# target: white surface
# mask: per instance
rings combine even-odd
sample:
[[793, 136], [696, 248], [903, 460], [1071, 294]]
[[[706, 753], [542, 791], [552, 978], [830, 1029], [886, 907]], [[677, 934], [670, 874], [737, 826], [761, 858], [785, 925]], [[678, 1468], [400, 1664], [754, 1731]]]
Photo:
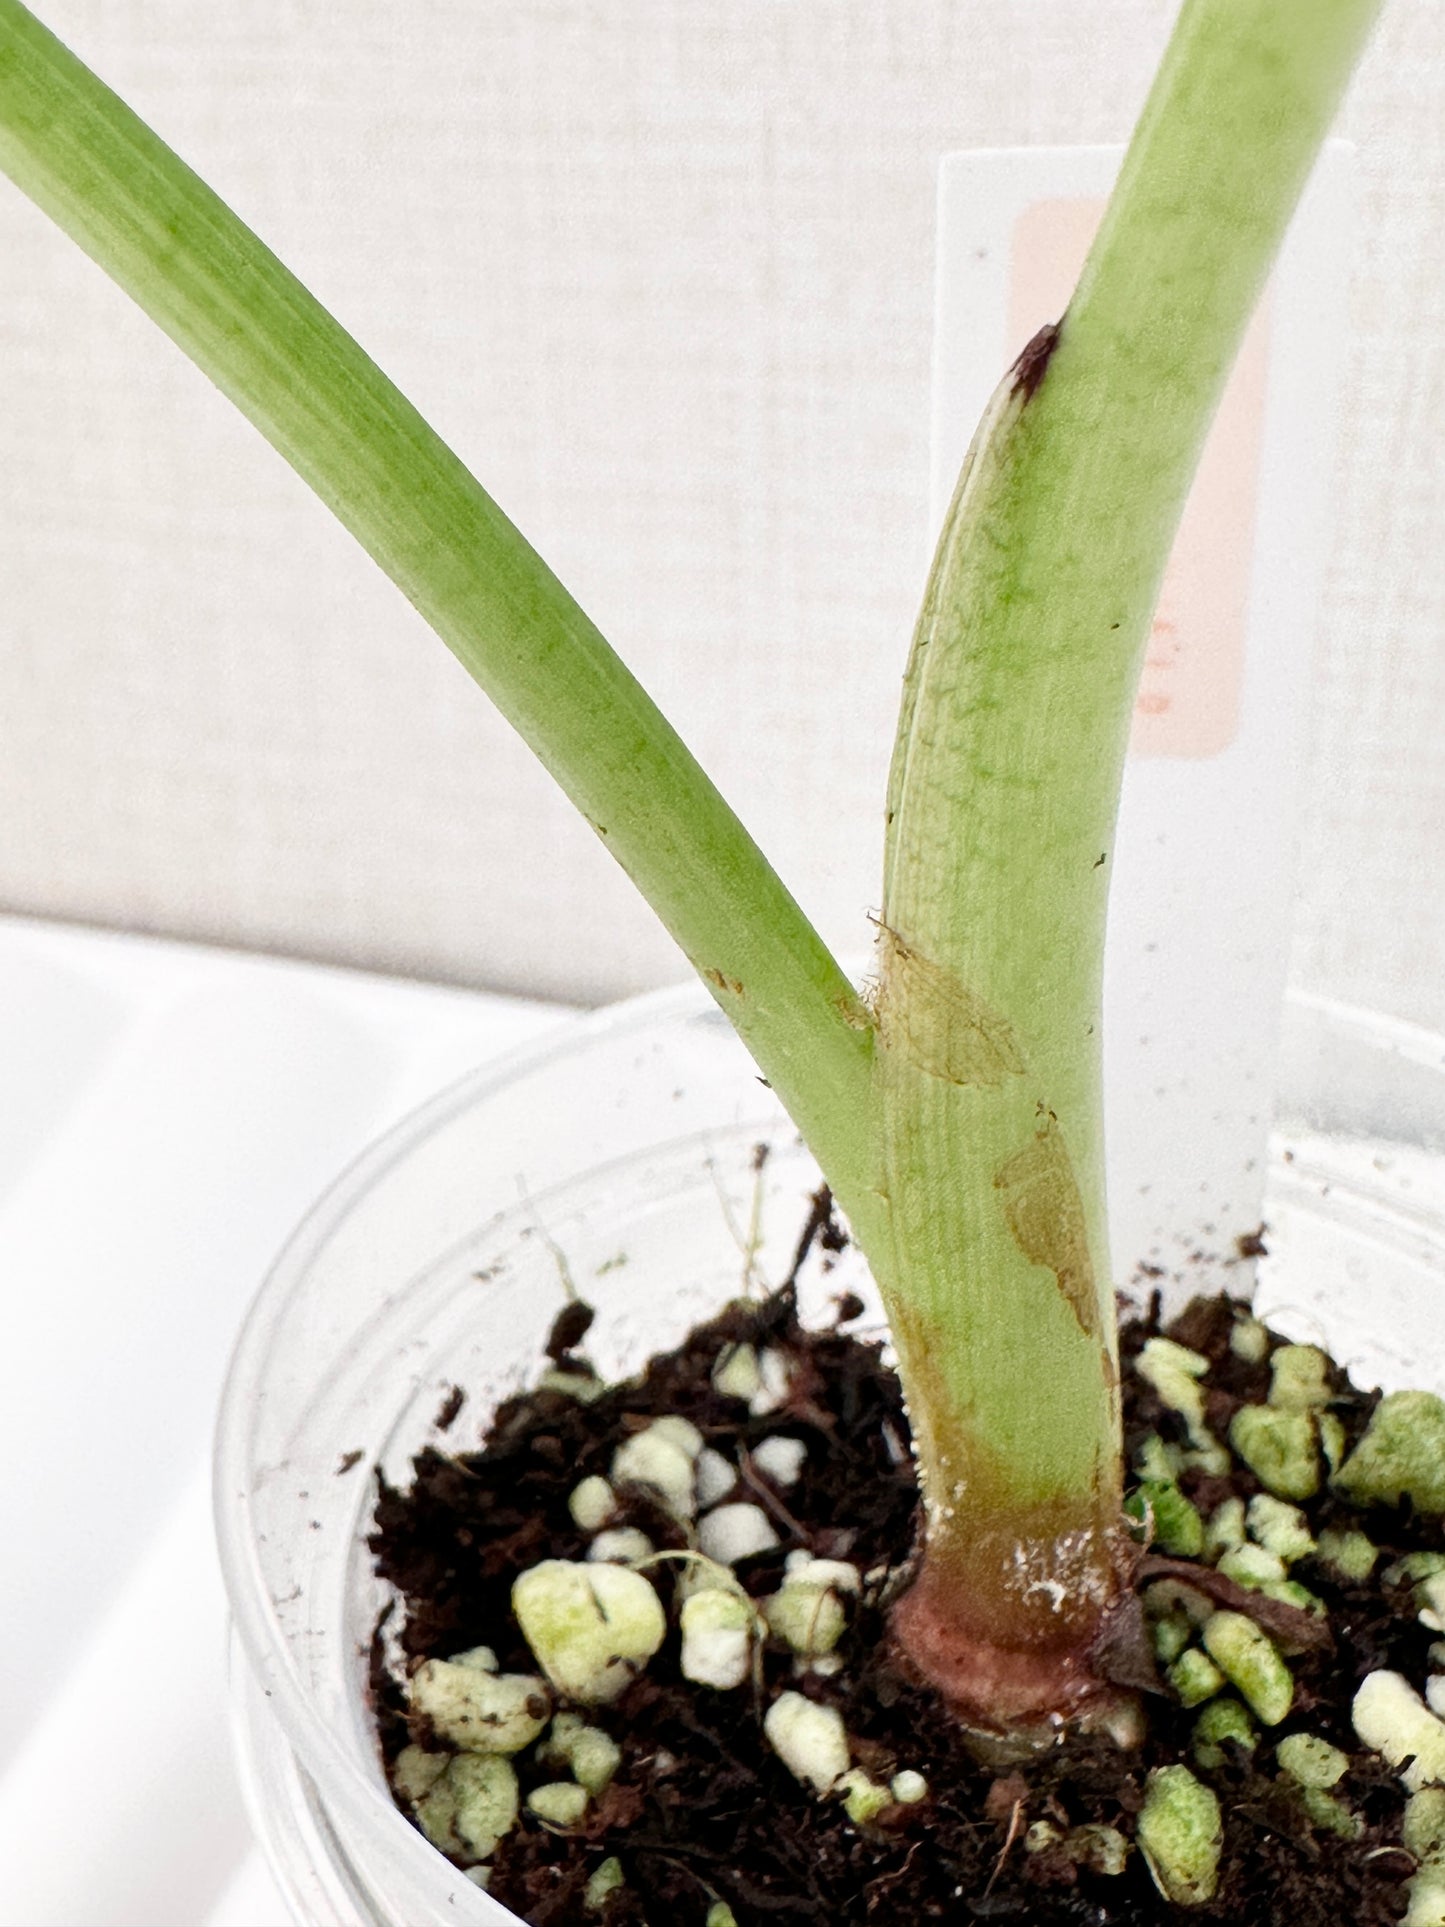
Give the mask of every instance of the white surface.
[[[902, 665], [927, 563], [928, 397], [936, 166], [941, 153], [978, 145], [1110, 143], [1126, 138], [1178, 0], [306, 0], [37, 0], [53, 27], [149, 117], [335, 310], [457, 447], [663, 702], [835, 947], [852, 953], [878, 900], [884, 782]], [[0, 594], [7, 644], [0, 656], [0, 902], [58, 915], [599, 1001], [685, 974], [675, 952], [604, 852], [419, 621], [232, 410], [37, 212], [0, 182]], [[1359, 146], [1362, 190], [1335, 537], [1312, 711], [1316, 742], [1299, 958], [1306, 987], [1445, 1025], [1445, 892], [1427, 887], [1445, 848], [1445, 541], [1445, 9], [1440, 0], [1389, 0], [1340, 126]]]
[[285, 1927], [286, 1914], [250, 1849], [226, 1736], [224, 1612], [211, 1544], [207, 1472], [212, 1414], [232, 1335], [268, 1262], [308, 1204], [364, 1144], [444, 1082], [566, 1016], [561, 1008], [21, 921], [0, 920], [0, 1260], [7, 1338], [0, 1360], [0, 1449], [12, 1471], [0, 1501], [6, 1572], [0, 1599], [0, 1927]]

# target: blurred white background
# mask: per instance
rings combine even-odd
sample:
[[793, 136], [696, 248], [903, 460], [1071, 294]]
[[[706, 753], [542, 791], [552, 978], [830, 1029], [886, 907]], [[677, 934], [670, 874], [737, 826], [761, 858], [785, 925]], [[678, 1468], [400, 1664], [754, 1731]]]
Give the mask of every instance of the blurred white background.
[[[834, 944], [856, 954], [878, 895], [881, 796], [901, 667], [927, 557], [928, 397], [936, 160], [951, 147], [1124, 139], [1176, 8], [1169, 0], [469, 0], [244, 0], [220, 9], [173, 0], [48, 0], [48, 19], [269, 238], [451, 439], [661, 698]], [[597, 1001], [681, 973], [677, 955], [604, 855], [407, 607], [246, 425], [36, 211], [0, 190], [0, 603], [6, 618], [0, 661], [0, 906], [537, 993]], [[1359, 145], [1360, 218], [1333, 553], [1314, 695], [1314, 759], [1296, 973], [1308, 988], [1445, 1024], [1445, 896], [1435, 884], [1445, 840], [1445, 648], [1445, 12], [1437, 0], [1391, 0], [1341, 126]]]

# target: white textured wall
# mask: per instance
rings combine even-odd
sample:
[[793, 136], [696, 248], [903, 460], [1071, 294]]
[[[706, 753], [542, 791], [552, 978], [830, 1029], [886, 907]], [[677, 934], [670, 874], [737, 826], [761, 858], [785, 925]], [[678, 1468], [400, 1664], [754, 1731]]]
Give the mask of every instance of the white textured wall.
[[[832, 941], [857, 951], [877, 890], [880, 802], [902, 656], [924, 567], [933, 191], [937, 154], [971, 144], [1113, 140], [1126, 135], [1175, 7], [1167, 0], [241, 0], [41, 0], [46, 18], [208, 177], [344, 319], [476, 468], [671, 710]], [[261, 442], [29, 204], [0, 186], [0, 905], [591, 1000], [679, 974], [672, 946], [429, 633]], [[1316, 690], [1316, 767], [1297, 967], [1307, 984], [1444, 1025], [1445, 679], [1445, 20], [1441, 0], [1393, 0], [1343, 127], [1360, 143], [1364, 204], [1334, 556]]]

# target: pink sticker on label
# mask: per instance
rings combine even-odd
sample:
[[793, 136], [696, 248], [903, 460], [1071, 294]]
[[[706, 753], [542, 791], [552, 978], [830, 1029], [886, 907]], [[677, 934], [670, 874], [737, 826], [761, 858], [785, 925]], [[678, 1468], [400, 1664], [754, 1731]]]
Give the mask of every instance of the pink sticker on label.
[[[1248, 331], [1202, 457], [1165, 576], [1145, 661], [1131, 735], [1131, 755], [1205, 758], [1217, 755], [1233, 741], [1239, 721], [1248, 597], [1252, 562], [1269, 339], [1267, 296]], [[1063, 314], [1105, 206], [1102, 198], [1040, 200], [1024, 211], [1015, 228], [1011, 253], [1007, 352], [1014, 357], [1041, 325]]]

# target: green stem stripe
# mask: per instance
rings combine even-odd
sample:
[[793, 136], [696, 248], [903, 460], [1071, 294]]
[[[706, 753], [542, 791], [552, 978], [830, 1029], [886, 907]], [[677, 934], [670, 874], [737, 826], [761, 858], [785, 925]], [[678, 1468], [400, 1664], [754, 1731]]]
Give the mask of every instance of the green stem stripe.
[[918, 1428], [941, 1541], [977, 1546], [984, 1495], [1005, 1514], [1033, 1504], [1096, 1518], [1117, 1503], [1117, 1432], [1100, 1084], [1100, 997], [1111, 850], [1131, 711], [1157, 590], [1216, 402], [1296, 202], [1379, 7], [1379, 0], [1187, 0], [1075, 296], [1055, 333], [1041, 338], [1001, 397], [946, 524], [915, 646], [891, 786], [877, 1069], [887, 1187], [894, 1201], [896, 1306], [890, 1306], [905, 1366], [929, 1374], [928, 1423]]
[[867, 1215], [864, 1128], [872, 1035], [852, 987], [719, 792], [580, 607], [464, 466], [349, 335], [222, 201], [140, 120], [16, 0], [0, 0], [0, 166], [155, 320], [300, 474], [434, 628], [588, 818], [713, 990], [817, 1154], [844, 1206]]

